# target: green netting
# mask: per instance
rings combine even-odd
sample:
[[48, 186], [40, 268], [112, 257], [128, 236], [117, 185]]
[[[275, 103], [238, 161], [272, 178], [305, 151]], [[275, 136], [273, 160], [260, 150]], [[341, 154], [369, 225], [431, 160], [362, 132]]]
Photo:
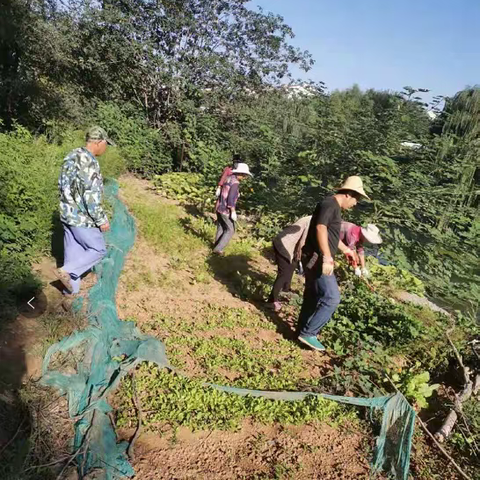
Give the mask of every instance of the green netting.
[[[75, 421], [74, 451], [78, 452], [77, 461], [80, 477], [92, 470], [98, 470], [101, 478], [112, 480], [133, 476], [134, 472], [126, 457], [127, 442], [117, 443], [114, 429], [108, 415], [111, 410], [106, 398], [118, 385], [122, 377], [139, 363], [145, 361], [153, 362], [163, 368], [171, 368], [165, 353], [164, 345], [159, 340], [141, 333], [132, 322], [118, 320], [115, 302], [115, 292], [126, 254], [135, 241], [135, 228], [133, 219], [117, 196], [119, 186], [115, 183], [109, 183], [105, 192], [113, 206], [114, 212], [111, 230], [107, 235], [108, 253], [95, 269], [98, 279], [97, 284], [90, 290], [87, 308], [89, 325], [84, 331], [77, 332], [50, 347], [44, 359], [42, 382], [57, 389], [68, 396], [69, 414]], [[393, 473], [397, 479], [406, 480], [408, 474], [410, 453], [415, 417], [415, 412], [401, 394], [372, 398], [354, 398], [304, 392], [273, 392], [243, 389], [205, 383], [205, 388], [213, 388], [229, 393], [240, 395], [260, 396], [274, 400], [297, 401], [312, 395], [348, 404], [383, 410], [383, 418], [372, 467], [374, 471], [384, 471]], [[48, 370], [54, 354], [72, 352], [76, 360], [76, 373]]]

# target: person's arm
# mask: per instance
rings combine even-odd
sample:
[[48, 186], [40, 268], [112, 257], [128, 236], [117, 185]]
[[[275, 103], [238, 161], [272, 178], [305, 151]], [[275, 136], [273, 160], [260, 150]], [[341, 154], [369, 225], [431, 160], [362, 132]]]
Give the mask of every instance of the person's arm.
[[369, 276], [369, 272], [367, 268], [366, 269], [365, 254], [363, 244], [359, 241], [357, 248], [358, 255], [360, 260], [361, 272], [362, 276], [367, 277]]
[[359, 255], [360, 265], [362, 269], [365, 269], [365, 257], [364, 253], [360, 253]]
[[228, 167], [226, 167], [223, 171], [219, 181], [216, 189], [215, 196], [218, 197], [220, 196], [222, 189], [223, 186], [226, 181], [226, 180], [231, 172], [231, 169]]
[[229, 208], [230, 212], [230, 216], [233, 221], [237, 221], [236, 208], [236, 204], [238, 199], [239, 193], [239, 183], [235, 183], [231, 185], [228, 195], [227, 200], [227, 207]]
[[300, 261], [302, 253], [302, 250], [306, 242], [306, 241], [308, 234], [310, 224], [310, 220], [304, 225], [304, 229], [302, 234], [295, 248], [294, 260], [299, 261]]
[[346, 250], [350, 250], [349, 249], [342, 240], [339, 240], [339, 242], [338, 249], [342, 252], [340, 253], [345, 253]]
[[89, 162], [82, 165], [79, 172], [84, 188], [83, 195], [82, 195], [84, 204], [89, 215], [97, 226], [103, 231], [107, 231], [109, 228], [109, 222], [102, 206], [103, 190], [103, 183], [98, 162]]
[[333, 263], [333, 258], [331, 254], [328, 242], [328, 227], [322, 224], [318, 224], [316, 228], [316, 236], [319, 247], [324, 257], [324, 258], [331, 259]]
[[334, 263], [328, 243], [328, 227], [322, 224], [318, 224], [316, 228], [316, 236], [319, 247], [323, 255], [322, 274], [327, 275], [332, 275], [334, 268]]
[[358, 263], [358, 256], [354, 250], [348, 246], [341, 240], [339, 240], [339, 245], [338, 247], [340, 251], [344, 254], [347, 259], [348, 262], [352, 264], [354, 263]]

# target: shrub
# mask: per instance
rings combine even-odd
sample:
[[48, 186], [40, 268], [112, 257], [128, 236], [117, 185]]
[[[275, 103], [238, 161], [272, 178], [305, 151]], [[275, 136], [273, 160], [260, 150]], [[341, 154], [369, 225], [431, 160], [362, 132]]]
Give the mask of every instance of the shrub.
[[173, 153], [160, 130], [153, 129], [148, 126], [144, 117], [129, 104], [121, 107], [113, 103], [100, 103], [90, 123], [97, 123], [106, 129], [113, 138], [119, 147], [129, 170], [147, 176], [170, 171], [173, 165]]

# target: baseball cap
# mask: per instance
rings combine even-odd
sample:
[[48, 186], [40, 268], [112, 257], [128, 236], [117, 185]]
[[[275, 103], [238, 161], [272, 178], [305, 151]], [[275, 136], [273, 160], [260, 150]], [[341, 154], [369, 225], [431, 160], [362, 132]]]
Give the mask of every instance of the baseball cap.
[[112, 146], [116, 146], [116, 145], [108, 136], [107, 132], [101, 127], [97, 126], [92, 126], [94, 127], [89, 128], [86, 133], [86, 140], [87, 142], [92, 141], [99, 141], [104, 140], [108, 143], [107, 144]]

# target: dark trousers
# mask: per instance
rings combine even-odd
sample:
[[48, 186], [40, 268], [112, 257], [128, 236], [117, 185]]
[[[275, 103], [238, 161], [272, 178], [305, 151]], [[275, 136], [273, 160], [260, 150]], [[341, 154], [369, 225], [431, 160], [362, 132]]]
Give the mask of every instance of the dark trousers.
[[222, 214], [217, 212], [217, 228], [215, 240], [214, 252], [221, 253], [228, 244], [233, 236], [235, 232], [235, 224], [227, 214]]
[[323, 328], [330, 319], [338, 306], [340, 302], [340, 294], [335, 275], [322, 275], [318, 270], [318, 264], [312, 269], [305, 270], [305, 287], [303, 301], [296, 332], [305, 337], [316, 336], [322, 327]]
[[274, 245], [275, 259], [278, 269], [277, 276], [273, 286], [273, 288], [268, 301], [273, 302], [278, 301], [279, 295], [281, 291], [289, 291], [290, 289], [292, 278], [295, 270], [298, 264], [298, 261], [293, 260], [291, 264], [289, 260], [279, 253]]

